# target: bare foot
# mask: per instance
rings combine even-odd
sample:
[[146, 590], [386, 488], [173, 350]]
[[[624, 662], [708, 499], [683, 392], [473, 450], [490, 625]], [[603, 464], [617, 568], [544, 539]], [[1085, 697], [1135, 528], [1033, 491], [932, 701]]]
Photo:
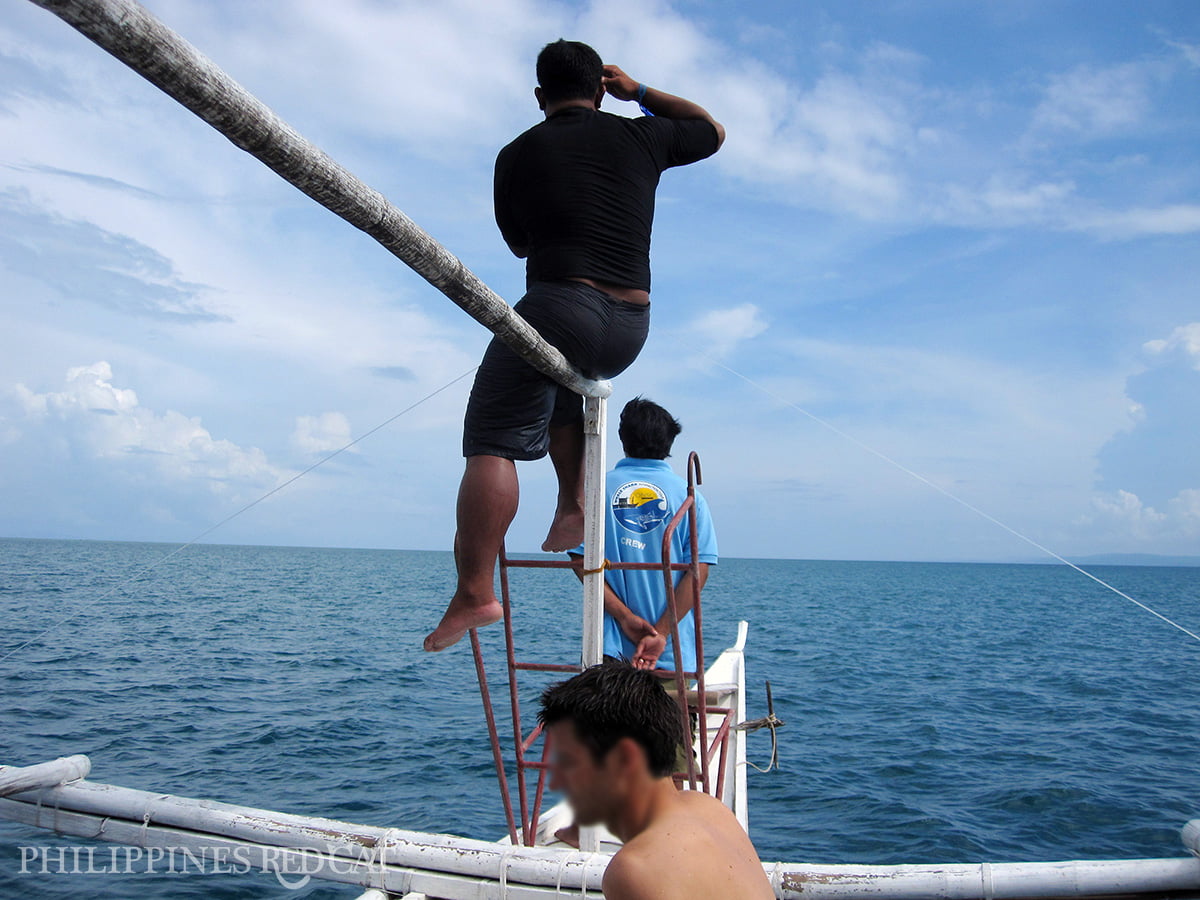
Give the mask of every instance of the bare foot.
[[460, 601], [457, 594], [451, 601], [438, 626], [424, 639], [423, 648], [428, 652], [439, 652], [448, 648], [456, 643], [471, 629], [485, 626], [498, 621], [503, 617], [503, 610], [499, 602], [493, 598], [481, 605], [470, 604], [465, 601]]
[[562, 552], [573, 549], [583, 542], [584, 532], [584, 515], [582, 509], [577, 509], [567, 512], [557, 512], [542, 547], [543, 552]]
[[573, 822], [572, 824], [556, 831], [554, 835], [556, 839], [565, 844], [579, 850], [580, 842], [580, 830], [578, 824]]

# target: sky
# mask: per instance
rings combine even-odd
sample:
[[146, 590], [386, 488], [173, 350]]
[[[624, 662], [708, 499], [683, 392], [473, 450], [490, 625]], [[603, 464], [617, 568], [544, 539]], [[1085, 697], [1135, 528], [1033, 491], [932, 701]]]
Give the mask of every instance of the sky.
[[[896, 0], [788, 3], [648, 2], [624, 18], [609, 4], [518, 0], [451, 0], [447, 2], [152, 0], [145, 5], [323, 149], [422, 225], [511, 303], [520, 298], [525, 272], [500, 239], [490, 208], [495, 152], [541, 117], [532, 96], [536, 51], [558, 36], [587, 41], [638, 80], [699, 102], [727, 127], [727, 143], [713, 159], [663, 174], [654, 226], [652, 334], [638, 362], [615, 381], [611, 413], [639, 393], [662, 403], [683, 422], [673, 462], [698, 451], [723, 555], [743, 557], [909, 560], [1035, 559], [1039, 552], [963, 503], [1060, 554], [1200, 554], [1200, 5], [1190, 0], [1107, 2]], [[462, 411], [487, 332], [391, 255], [304, 196], [49, 13], [23, 1], [0, 8], [0, 536], [187, 542], [328, 454], [442, 388], [440, 393], [204, 538], [224, 543], [448, 549], [453, 537]], [[536, 550], [553, 509], [553, 470], [547, 461], [521, 464], [522, 502], [508, 549]], [[605, 108], [629, 116], [637, 107], [608, 99]]]

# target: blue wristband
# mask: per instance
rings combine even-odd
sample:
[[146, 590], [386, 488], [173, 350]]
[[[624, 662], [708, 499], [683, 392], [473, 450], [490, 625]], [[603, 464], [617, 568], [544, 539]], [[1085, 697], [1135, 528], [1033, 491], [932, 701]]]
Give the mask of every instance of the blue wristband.
[[636, 97], [640, 109], [645, 115], [653, 117], [655, 114], [645, 107], [643, 102], [647, 91], [647, 86], [643, 83], [639, 83], [638, 85]]

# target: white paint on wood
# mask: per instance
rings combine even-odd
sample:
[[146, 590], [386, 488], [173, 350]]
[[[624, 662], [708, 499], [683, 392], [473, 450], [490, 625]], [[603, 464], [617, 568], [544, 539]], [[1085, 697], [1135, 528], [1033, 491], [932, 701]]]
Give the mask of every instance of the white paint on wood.
[[[42, 791], [43, 805], [11, 799], [0, 799], [0, 817], [51, 829], [63, 834], [96, 838], [137, 847], [187, 848], [195, 852], [224, 853], [226, 860], [245, 858], [256, 871], [279, 871], [289, 878], [311, 877], [368, 887], [394, 894], [417, 892], [451, 900], [519, 900], [575, 896], [598, 893], [607, 857], [541, 848], [516, 848], [438, 835], [423, 835], [420, 845], [408, 845], [402, 837], [412, 833], [341, 824], [347, 836], [380, 833], [375, 845], [358, 844], [359, 855], [337, 852], [337, 844], [307, 848], [249, 841], [188, 829], [54, 807], [52, 800], [69, 800], [74, 786]], [[946, 898], [950, 900], [1093, 897], [1200, 891], [1200, 858], [988, 864], [882, 866], [781, 864], [765, 865], [780, 900], [853, 900], [857, 898]]]
[[1186, 823], [1181, 833], [1184, 846], [1194, 855], [1200, 856], [1200, 818]]
[[[207, 835], [214, 838], [296, 851], [299, 855], [324, 855], [347, 861], [357, 861], [441, 872], [471, 878], [498, 878], [502, 867], [511, 883], [554, 884], [561, 875], [563, 886], [581, 890], [586, 876], [589, 890], [600, 891], [599, 880], [609, 858], [605, 855], [508, 846], [452, 836], [352, 824], [325, 818], [300, 816], [84, 781], [75, 784], [17, 794], [0, 801], [0, 816], [60, 831], [73, 814], [106, 821], [103, 835], [85, 830], [72, 832], [142, 846], [136, 831], [154, 826], [176, 833]], [[133, 831], [117, 829], [119, 822], [131, 824]]]
[[372, 856], [348, 857], [318, 850], [269, 845], [169, 827], [43, 807], [0, 798], [0, 817], [52, 829], [59, 834], [100, 839], [132, 847], [163, 850], [156, 867], [161, 872], [166, 865], [165, 853], [173, 850], [181, 867], [188, 853], [228, 870], [236, 865], [240, 874], [256, 873], [291, 887], [300, 887], [313, 879], [351, 884], [401, 896], [415, 891], [446, 900], [543, 900], [556, 897], [581, 897], [585, 880], [588, 895], [599, 898], [603, 863], [579, 862], [583, 855], [573, 851], [574, 860], [563, 867], [562, 891], [556, 888], [555, 873], [561, 869], [558, 864], [543, 866], [538, 884], [521, 881], [517, 865], [507, 865], [507, 884], [502, 888], [498, 878], [502, 862], [498, 855], [490, 867], [479, 865], [480, 860], [469, 857], [459, 869], [476, 868], [474, 873], [466, 874], [437, 868], [438, 858], [417, 859], [418, 865], [397, 865], [389, 857], [382, 861]]
[[892, 900], [922, 900], [926, 898], [947, 898], [951, 900], [1018, 900], [1022, 898], [1076, 898], [1124, 895], [1158, 895], [1172, 891], [1196, 891], [1200, 886], [1200, 859], [1174, 859], [937, 865], [867, 866], [853, 865], [784, 865], [779, 871], [766, 867], [772, 875], [777, 897], [785, 900], [849, 900], [853, 898], [888, 898]]
[[85, 778], [89, 774], [91, 765], [89, 758], [84, 755], [74, 755], [26, 767], [0, 766], [0, 797], [38, 788], [52, 787], [66, 782]]

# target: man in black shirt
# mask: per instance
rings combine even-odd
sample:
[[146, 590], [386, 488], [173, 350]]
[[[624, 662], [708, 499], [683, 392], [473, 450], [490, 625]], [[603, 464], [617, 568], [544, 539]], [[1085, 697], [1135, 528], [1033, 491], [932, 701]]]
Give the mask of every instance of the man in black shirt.
[[[546, 46], [538, 56], [535, 96], [546, 118], [503, 149], [496, 160], [495, 215], [504, 240], [516, 256], [526, 259], [527, 291], [515, 309], [574, 365], [593, 378], [612, 378], [633, 363], [649, 331], [649, 250], [655, 191], [661, 171], [712, 156], [724, 141], [724, 129], [699, 105], [636, 82], [615, 66], [604, 66], [596, 52], [585, 44], [560, 40]], [[555, 515], [542, 549], [551, 553], [576, 547], [583, 538], [582, 481], [583, 445], [581, 398], [531, 367], [499, 340], [493, 339], [478, 370], [465, 417], [463, 449], [467, 462], [458, 497], [455, 547], [458, 587], [438, 627], [425, 638], [424, 649], [437, 652], [457, 642], [469, 629], [496, 622], [503, 615], [494, 593], [494, 571], [499, 549], [519, 503], [515, 460], [535, 460], [549, 453], [560, 485]], [[605, 93], [621, 101], [637, 100], [647, 115], [634, 120], [598, 111]]]

